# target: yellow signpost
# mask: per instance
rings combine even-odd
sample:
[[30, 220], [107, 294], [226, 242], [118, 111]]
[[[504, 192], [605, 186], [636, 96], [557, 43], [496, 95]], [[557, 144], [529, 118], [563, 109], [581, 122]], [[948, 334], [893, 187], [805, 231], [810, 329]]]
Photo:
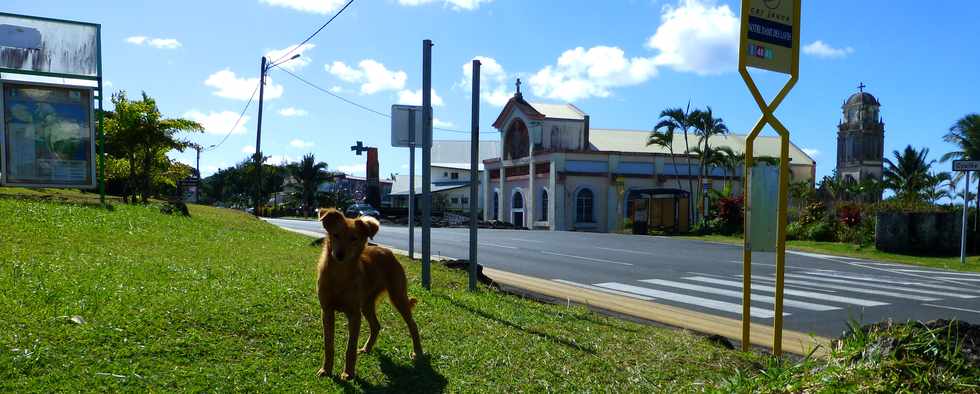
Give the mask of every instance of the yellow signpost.
[[[755, 139], [767, 123], [781, 136], [779, 179], [779, 194], [777, 216], [776, 274], [773, 349], [775, 355], [781, 355], [782, 345], [783, 305], [788, 182], [789, 178], [789, 132], [775, 116], [774, 112], [799, 79], [801, 0], [743, 0], [741, 10], [741, 28], [739, 54], [739, 71], [762, 114], [746, 140], [745, 165], [743, 184], [745, 207], [745, 235], [743, 253], [743, 275], [742, 350], [748, 352], [750, 345], [751, 268], [752, 244], [750, 235], [751, 200], [750, 195], [751, 187], [750, 178], [754, 160], [753, 151]], [[752, 67], [790, 75], [790, 79], [768, 105], [748, 71], [747, 67]]]

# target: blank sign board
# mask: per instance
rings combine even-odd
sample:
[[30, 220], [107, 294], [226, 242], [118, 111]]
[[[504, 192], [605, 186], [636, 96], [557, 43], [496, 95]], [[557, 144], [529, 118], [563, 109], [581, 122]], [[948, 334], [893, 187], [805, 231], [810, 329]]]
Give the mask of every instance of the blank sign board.
[[391, 145], [394, 147], [425, 147], [426, 142], [431, 143], [424, 138], [423, 117], [423, 107], [419, 106], [397, 105], [392, 105], [391, 114]]
[[751, 251], [774, 252], [776, 247], [777, 223], [777, 215], [779, 183], [778, 167], [766, 164], [757, 164], [752, 169], [750, 175], [750, 196], [751, 200], [750, 225]]
[[0, 12], [0, 70], [9, 70], [91, 77], [96, 77], [99, 73], [100, 41], [99, 37], [100, 27], [96, 24], [17, 15]]

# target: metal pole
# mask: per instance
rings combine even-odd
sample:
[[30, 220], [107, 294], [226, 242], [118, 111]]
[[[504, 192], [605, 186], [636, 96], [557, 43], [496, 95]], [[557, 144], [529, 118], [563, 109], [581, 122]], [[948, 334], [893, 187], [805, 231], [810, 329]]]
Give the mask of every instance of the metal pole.
[[474, 59], [472, 63], [472, 82], [471, 127], [470, 168], [470, 194], [469, 198], [470, 204], [469, 265], [469, 291], [476, 291], [478, 255], [477, 251], [478, 239], [477, 213], [478, 205], [478, 179], [479, 141], [479, 120], [480, 74], [481, 61]]
[[260, 216], [261, 205], [262, 173], [261, 133], [262, 127], [264, 89], [267, 59], [263, 56], [261, 60], [258, 112], [256, 142], [254, 159], [256, 163], [256, 188], [254, 214], [256, 216]]
[[965, 264], [967, 226], [967, 217], [968, 205], [970, 200], [969, 195], [970, 177], [971, 171], [966, 171], [966, 175], [964, 191], [964, 204], [962, 217], [961, 236], [961, 250], [960, 263]]
[[410, 158], [409, 168], [410, 176], [408, 207], [409, 212], [408, 216], [409, 238], [409, 244], [408, 249], [410, 258], [414, 259], [414, 241], [415, 217], [416, 208], [414, 179], [415, 177], [415, 153], [416, 147], [415, 134], [415, 110], [409, 110], [409, 136]]
[[431, 92], [431, 55], [432, 41], [427, 39], [423, 41], [423, 84], [422, 89], [423, 103], [423, 133], [422, 162], [422, 182], [423, 194], [422, 198], [423, 206], [422, 218], [423, 222], [422, 231], [422, 284], [425, 289], [431, 289], [431, 278], [430, 274], [431, 252], [430, 238], [431, 222], [431, 167], [432, 123]]
[[[98, 137], [100, 142], [99, 147], [99, 164], [98, 185], [100, 197], [100, 203], [104, 209], [106, 206], [106, 180], [105, 173], [106, 165], [105, 144], [106, 144], [103, 124], [104, 124], [103, 104], [105, 93], [103, 89], [103, 82], [100, 71], [100, 76], [98, 82], [99, 99], [98, 108]], [[100, 69], [101, 67], [101, 56], [100, 58]]]
[[195, 146], [196, 154], [196, 166], [197, 184], [195, 188], [195, 203], [199, 203], [199, 197], [201, 185], [200, 161], [201, 146]]

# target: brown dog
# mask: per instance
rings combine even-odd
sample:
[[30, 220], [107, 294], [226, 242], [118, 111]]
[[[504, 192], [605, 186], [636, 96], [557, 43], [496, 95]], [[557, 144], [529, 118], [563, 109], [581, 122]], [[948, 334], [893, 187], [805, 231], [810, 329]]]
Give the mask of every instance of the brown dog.
[[322, 367], [316, 374], [322, 377], [332, 373], [334, 356], [334, 332], [335, 312], [339, 311], [345, 314], [348, 321], [348, 338], [345, 368], [340, 377], [344, 379], [354, 378], [357, 353], [357, 345], [362, 313], [367, 320], [370, 330], [369, 338], [359, 352], [369, 352], [376, 342], [380, 327], [376, 312], [377, 304], [383, 293], [387, 292], [391, 302], [405, 320], [413, 342], [413, 358], [422, 355], [419, 333], [411, 312], [417, 300], [408, 297], [406, 277], [402, 266], [388, 249], [368, 244], [368, 240], [378, 232], [380, 225], [376, 219], [369, 217], [348, 220], [341, 212], [331, 208], [319, 210], [320, 220], [328, 235], [324, 242], [317, 269], [317, 292], [322, 311], [322, 318], [324, 342], [324, 354]]

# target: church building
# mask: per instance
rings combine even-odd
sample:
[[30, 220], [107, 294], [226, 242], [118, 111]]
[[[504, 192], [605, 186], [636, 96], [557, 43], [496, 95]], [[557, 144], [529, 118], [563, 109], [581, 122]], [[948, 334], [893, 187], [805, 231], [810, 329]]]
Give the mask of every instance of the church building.
[[862, 82], [859, 87], [859, 92], [850, 96], [842, 106], [843, 116], [838, 126], [837, 149], [837, 176], [859, 182], [867, 178], [882, 179], [883, 165], [884, 123], [881, 118], [880, 113], [881, 104], [876, 97], [864, 91], [865, 86]]
[[[685, 146], [696, 147], [699, 139], [691, 132], [685, 145], [684, 134], [677, 131], [672, 145], [674, 155], [665, 147], [646, 144], [651, 130], [594, 129], [590, 116], [572, 104], [529, 103], [522, 97], [518, 80], [517, 91], [504, 107], [492, 125], [500, 132], [501, 156], [483, 160], [482, 191], [484, 220], [498, 220], [533, 229], [571, 231], [614, 232], [622, 230], [626, 219], [632, 216], [632, 201], [638, 199], [673, 199], [675, 208], [679, 200], [687, 201], [691, 194], [689, 179], [697, 178], [700, 167], [695, 156], [684, 154]], [[720, 191], [728, 184], [732, 185], [734, 194], [741, 194], [743, 168], [729, 169], [713, 166], [708, 169], [706, 186]], [[816, 162], [791, 142], [790, 147], [790, 164], [792, 181], [814, 181]], [[711, 137], [708, 142], [712, 148], [727, 146], [737, 154], [745, 152], [745, 135], [729, 134]], [[755, 156], [779, 157], [780, 138], [760, 135], [755, 142]], [[682, 209], [674, 208], [669, 218], [687, 217], [689, 210], [685, 202]], [[653, 125], [657, 120], [647, 117], [643, 120]]]

